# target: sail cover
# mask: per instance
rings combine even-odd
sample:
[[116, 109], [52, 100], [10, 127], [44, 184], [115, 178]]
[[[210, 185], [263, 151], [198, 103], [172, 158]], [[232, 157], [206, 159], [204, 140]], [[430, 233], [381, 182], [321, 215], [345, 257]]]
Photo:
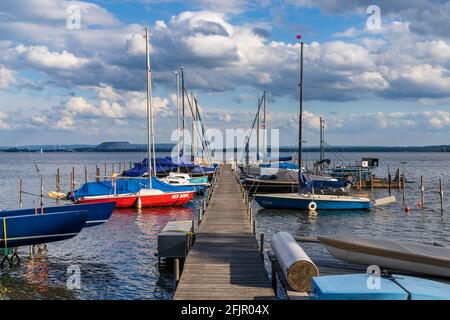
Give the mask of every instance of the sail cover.
[[[182, 157], [179, 164], [175, 163], [171, 157], [162, 157], [155, 159], [156, 165], [156, 173], [167, 173], [172, 172], [178, 168], [183, 169], [184, 171], [196, 173], [207, 172], [213, 172], [215, 169], [215, 167], [204, 167], [188, 162]], [[140, 177], [147, 173], [148, 173], [148, 158], [139, 163], [135, 163], [133, 168], [124, 172], [123, 175], [127, 177]]]

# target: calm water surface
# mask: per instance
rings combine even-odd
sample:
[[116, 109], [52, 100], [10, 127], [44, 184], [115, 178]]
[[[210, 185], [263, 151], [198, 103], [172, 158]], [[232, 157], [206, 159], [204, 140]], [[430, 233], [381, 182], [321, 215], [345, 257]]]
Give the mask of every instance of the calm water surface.
[[[48, 245], [46, 251], [36, 253], [33, 259], [29, 257], [28, 248], [23, 248], [18, 251], [23, 261], [18, 268], [0, 270], [0, 294], [6, 299], [170, 299], [173, 291], [172, 265], [159, 265], [155, 255], [157, 235], [168, 221], [196, 219], [198, 212], [197, 201], [183, 208], [143, 209], [140, 213], [133, 209], [115, 211], [110, 221], [102, 226], [85, 229], [75, 238]], [[334, 212], [314, 214], [304, 212], [264, 210], [254, 203], [254, 210], [258, 226], [258, 233], [264, 233], [269, 240], [274, 232], [287, 231], [298, 236], [309, 236], [337, 234], [366, 236], [426, 243], [438, 242], [450, 246], [450, 202], [445, 201], [446, 214], [441, 216], [438, 191], [438, 179], [442, 177], [445, 191], [450, 189], [449, 173], [450, 155], [443, 153], [376, 153], [372, 154], [344, 153], [339, 155], [339, 159], [333, 159], [333, 154], [328, 154], [332, 160], [359, 160], [365, 155], [379, 158], [381, 163], [375, 174], [386, 177], [388, 162], [393, 170], [401, 166], [400, 161], [407, 161], [406, 168], [407, 179], [414, 182], [407, 185], [407, 202], [413, 211], [407, 215], [402, 209], [401, 192], [393, 191], [399, 200], [396, 204], [366, 212]], [[14, 154], [0, 153], [0, 209], [13, 209], [19, 206], [19, 178], [24, 178], [24, 191], [34, 194], [39, 194], [40, 174], [44, 179], [45, 192], [55, 189], [55, 168], [61, 168], [63, 190], [68, 190], [70, 183], [70, 172], [72, 167], [76, 167], [76, 183], [84, 183], [84, 166], [87, 166], [90, 179], [94, 176], [96, 164], [104, 174], [104, 164], [107, 163], [107, 175], [111, 175], [112, 163], [125, 162], [128, 168], [130, 161], [140, 161], [144, 155], [137, 153], [51, 153], [47, 154], [29, 153]], [[81, 290], [67, 290], [66, 282], [68, 277], [67, 270], [71, 266], [79, 266], [81, 273]], [[419, 183], [420, 175], [425, 176], [425, 208], [417, 208], [416, 203], [420, 198]], [[326, 255], [323, 249], [316, 245], [304, 245], [305, 249], [313, 258]], [[38, 196], [24, 195], [24, 207], [34, 207], [39, 205]], [[375, 198], [387, 196], [387, 190], [381, 190], [374, 193]], [[307, 156], [312, 160], [319, 156], [313, 153]], [[46, 205], [53, 205], [54, 201], [46, 199]], [[270, 249], [270, 243], [266, 241], [266, 249]]]

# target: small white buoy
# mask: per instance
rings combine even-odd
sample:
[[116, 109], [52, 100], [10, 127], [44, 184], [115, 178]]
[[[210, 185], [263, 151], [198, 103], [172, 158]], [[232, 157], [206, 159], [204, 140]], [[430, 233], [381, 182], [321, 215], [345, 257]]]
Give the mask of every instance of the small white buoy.
[[310, 202], [308, 205], [308, 209], [311, 211], [316, 211], [317, 209], [317, 204], [314, 202]]

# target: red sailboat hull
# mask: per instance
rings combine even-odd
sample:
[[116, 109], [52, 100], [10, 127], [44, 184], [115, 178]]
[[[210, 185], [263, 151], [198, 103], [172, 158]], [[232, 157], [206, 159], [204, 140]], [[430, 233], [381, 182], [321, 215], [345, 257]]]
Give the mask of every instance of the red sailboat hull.
[[138, 205], [138, 201], [140, 198], [141, 206], [144, 207], [156, 207], [177, 206], [181, 206], [189, 202], [194, 196], [194, 192], [175, 192], [173, 193], [169, 192], [155, 195], [141, 195], [135, 194], [110, 196], [110, 195], [102, 197], [102, 196], [80, 198], [77, 202], [78, 204], [99, 203], [112, 202], [116, 202], [116, 208], [125, 208], [134, 207]]

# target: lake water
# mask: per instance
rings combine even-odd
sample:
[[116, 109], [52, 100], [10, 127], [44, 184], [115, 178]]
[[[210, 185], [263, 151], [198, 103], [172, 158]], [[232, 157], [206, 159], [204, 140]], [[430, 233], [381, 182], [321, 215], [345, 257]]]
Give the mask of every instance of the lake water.
[[[13, 299], [170, 299], [173, 291], [172, 265], [159, 264], [155, 255], [157, 235], [168, 221], [177, 219], [184, 220], [197, 219], [199, 198], [183, 208], [143, 209], [140, 213], [133, 209], [115, 211], [110, 221], [102, 226], [85, 229], [76, 237], [62, 242], [49, 244], [46, 251], [36, 252], [33, 258], [29, 256], [28, 248], [20, 248], [21, 263], [17, 268], [0, 270], [0, 298]], [[309, 236], [337, 234], [357, 235], [424, 243], [438, 242], [450, 247], [450, 202], [445, 202], [445, 214], [441, 216], [438, 191], [438, 179], [443, 178], [444, 190], [449, 190], [450, 154], [442, 153], [340, 153], [338, 159], [336, 154], [328, 154], [332, 160], [360, 160], [363, 156], [380, 158], [380, 166], [375, 173], [380, 176], [387, 176], [387, 162], [393, 171], [406, 161], [406, 177], [414, 183], [407, 184], [407, 203], [413, 210], [407, 214], [402, 209], [401, 192], [393, 190], [398, 199], [397, 203], [367, 212], [335, 212], [312, 214], [304, 212], [263, 210], [253, 203], [259, 233], [263, 232], [268, 240], [274, 232], [287, 231], [297, 236]], [[111, 175], [112, 163], [126, 163], [127, 168], [130, 162], [141, 160], [144, 155], [140, 153], [0, 153], [0, 209], [13, 209], [19, 206], [19, 178], [23, 178], [25, 191], [38, 196], [40, 187], [40, 175], [44, 180], [45, 193], [55, 189], [55, 170], [60, 167], [62, 187], [66, 192], [70, 185], [70, 172], [75, 166], [77, 184], [84, 183], [84, 166], [87, 166], [90, 180], [94, 176], [96, 164], [104, 171], [104, 164], [107, 163], [107, 175]], [[81, 289], [69, 290], [66, 285], [69, 267], [78, 267], [81, 272]], [[420, 174], [425, 177], [425, 207], [419, 209], [415, 203], [420, 199], [419, 186]], [[325, 255], [324, 249], [316, 245], [304, 245], [305, 249], [313, 258]], [[33, 195], [24, 195], [24, 207], [39, 207], [39, 198]], [[373, 193], [376, 198], [387, 196], [388, 190], [380, 190]], [[306, 154], [310, 160], [318, 158], [317, 153]], [[45, 200], [46, 206], [55, 204], [54, 200]], [[266, 249], [270, 250], [270, 243], [266, 241]], [[115, 171], [120, 171], [117, 164]]]

